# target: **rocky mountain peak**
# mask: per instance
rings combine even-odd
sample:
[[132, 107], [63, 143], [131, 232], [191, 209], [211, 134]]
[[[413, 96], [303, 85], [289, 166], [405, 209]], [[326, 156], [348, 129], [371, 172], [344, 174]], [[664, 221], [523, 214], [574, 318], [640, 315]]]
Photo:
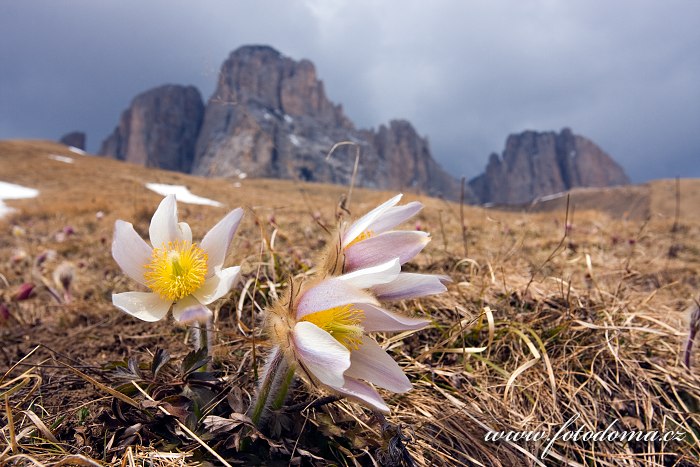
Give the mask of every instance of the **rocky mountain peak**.
[[511, 135], [507, 138], [504, 151], [500, 157], [496, 154], [491, 154], [485, 173], [470, 181], [470, 187], [482, 203], [509, 204], [527, 203], [538, 197], [557, 193], [577, 187], [603, 187], [630, 183], [624, 171], [613, 159], [590, 140], [582, 136], [576, 135], [568, 128], [564, 128], [559, 133], [528, 131]]
[[272, 47], [255, 45], [242, 47], [232, 52], [222, 66], [219, 85], [214, 96], [223, 103], [249, 105], [253, 105], [280, 112], [293, 117], [309, 117], [325, 122], [330, 125], [343, 126], [349, 125], [347, 118], [343, 115], [342, 108], [333, 104], [326, 96], [323, 83], [317, 79], [315, 67], [309, 60], [304, 59], [297, 61], [283, 55]]
[[251, 176], [293, 179], [348, 184], [352, 173], [353, 159], [340, 153], [329, 162], [324, 158], [335, 143], [343, 141], [355, 142], [363, 149], [357, 182], [361, 186], [389, 189], [410, 188], [424, 192], [452, 197], [458, 196], [457, 182], [444, 172], [432, 158], [426, 141], [420, 137], [409, 122], [397, 120], [380, 126], [378, 131], [357, 129], [344, 114], [341, 106], [332, 102], [326, 95], [322, 81], [318, 79], [314, 65], [307, 59], [296, 61], [267, 46], [245, 46], [234, 51], [222, 65], [218, 87], [207, 104], [203, 125], [198, 139], [193, 173], [212, 176], [234, 176], [243, 172]]
[[60, 138], [59, 142], [64, 145], [74, 147], [82, 150], [86, 150], [86, 133], [79, 131], [74, 131], [65, 134]]
[[204, 114], [204, 105], [199, 91], [194, 86], [164, 85], [139, 94], [133, 99], [128, 109], [123, 112], [118, 125], [113, 132], [102, 144], [99, 154], [134, 163], [176, 171], [189, 172], [195, 155], [195, 146]]

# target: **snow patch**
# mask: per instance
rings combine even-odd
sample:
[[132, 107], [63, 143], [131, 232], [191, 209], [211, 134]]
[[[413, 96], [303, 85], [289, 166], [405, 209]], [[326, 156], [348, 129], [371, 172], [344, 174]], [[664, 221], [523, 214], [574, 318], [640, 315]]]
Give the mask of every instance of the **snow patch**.
[[541, 202], [548, 201], [564, 197], [567, 193], [565, 192], [561, 192], [553, 194], [538, 197], [534, 202], [534, 204]]
[[75, 162], [73, 158], [54, 154], [51, 154], [47, 157], [50, 159], [61, 162], [69, 164], [73, 164]]
[[146, 188], [159, 194], [165, 196], [172, 194], [176, 196], [177, 201], [190, 204], [208, 205], [211, 206], [220, 207], [224, 205], [217, 201], [195, 195], [189, 191], [187, 187], [180, 185], [173, 185], [157, 183], [146, 183]]
[[238, 178], [242, 180], [246, 178], [247, 178], [247, 173], [243, 172], [239, 172], [241, 173], [238, 173]]
[[263, 116], [265, 120], [271, 120], [273, 118], [271, 114], [267, 112], [265, 112]]
[[81, 155], [87, 155], [86, 151], [83, 150], [79, 148], [73, 146], [69, 146], [69, 150], [74, 153]]
[[290, 123], [292, 123], [294, 118], [287, 114], [285, 114], [284, 117], [285, 122]]
[[295, 135], [294, 134], [290, 134], [289, 137], [290, 142], [295, 146], [300, 146], [300, 142], [299, 138]]
[[9, 199], [22, 199], [38, 197], [39, 191], [35, 189], [0, 181], [0, 218], [16, 210], [4, 204], [3, 201]]

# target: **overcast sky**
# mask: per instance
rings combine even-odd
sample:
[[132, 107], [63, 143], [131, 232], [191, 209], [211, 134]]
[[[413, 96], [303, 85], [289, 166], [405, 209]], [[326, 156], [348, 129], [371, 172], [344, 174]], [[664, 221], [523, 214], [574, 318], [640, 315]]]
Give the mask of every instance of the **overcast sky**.
[[199, 88], [205, 100], [213, 93], [220, 65], [231, 51], [244, 44], [268, 44], [294, 59], [308, 58], [313, 62], [331, 100], [343, 104], [347, 114], [359, 127], [375, 127], [393, 118], [410, 119], [419, 133], [428, 137], [434, 157], [454, 175], [472, 177], [483, 171], [490, 152], [502, 152], [507, 135], [528, 129], [544, 131], [568, 127], [594, 141], [621, 163], [634, 181], [677, 176], [700, 177], [700, 1], [519, 0], [505, 1], [430, 0], [183, 1], [167, 0], [0, 0], [0, 138], [56, 138], [73, 129], [88, 133], [88, 149], [95, 152], [135, 94], [165, 83], [192, 84]]

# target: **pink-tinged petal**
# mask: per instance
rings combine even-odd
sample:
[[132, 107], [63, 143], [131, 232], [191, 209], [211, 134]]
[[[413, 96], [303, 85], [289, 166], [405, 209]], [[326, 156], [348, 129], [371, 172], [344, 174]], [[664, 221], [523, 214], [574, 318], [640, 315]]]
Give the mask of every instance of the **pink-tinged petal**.
[[370, 382], [377, 386], [399, 393], [407, 392], [412, 389], [412, 385], [400, 367], [387, 352], [382, 349], [373, 339], [367, 336], [363, 336], [362, 341], [362, 345], [356, 350], [351, 353], [351, 364], [349, 369], [345, 372], [345, 376]]
[[345, 380], [345, 384], [341, 387], [334, 387], [333, 389], [349, 398], [368, 405], [377, 410], [386, 413], [391, 411], [379, 394], [370, 386], [357, 380], [347, 377]]
[[379, 216], [398, 203], [403, 195], [399, 194], [369, 212], [360, 218], [351, 225], [344, 234], [342, 240], [342, 246], [343, 248], [347, 246], [361, 234], [368, 229], [371, 224], [376, 221]]
[[215, 275], [205, 280], [204, 284], [192, 294], [198, 300], [203, 304], [207, 305], [227, 294], [230, 291], [238, 277], [240, 271], [240, 267], [236, 266], [234, 267], [226, 268], [215, 273]]
[[361, 241], [348, 247], [345, 251], [345, 271], [353, 271], [383, 263], [391, 259], [398, 257], [402, 265], [417, 255], [430, 241], [430, 237], [426, 232], [416, 231], [390, 231]]
[[394, 206], [389, 209], [373, 223], [367, 228], [375, 234], [379, 234], [385, 232], [406, 221], [418, 213], [423, 207], [422, 203], [416, 201], [400, 206]]
[[165, 317], [172, 303], [163, 299], [154, 293], [140, 292], [126, 292], [112, 295], [112, 301], [115, 306], [121, 310], [143, 321], [152, 322], [158, 321]]
[[398, 258], [396, 258], [379, 265], [357, 270], [337, 277], [337, 279], [349, 284], [354, 287], [361, 289], [369, 288], [376, 285], [389, 283], [397, 279], [401, 270], [401, 265]]
[[422, 329], [430, 324], [429, 320], [418, 318], [413, 318], [398, 314], [374, 305], [368, 304], [362, 304], [357, 306], [363, 311], [365, 316], [362, 324], [365, 332], [380, 331], [401, 331]]
[[212, 313], [210, 309], [191, 296], [188, 296], [173, 304], [173, 316], [175, 320], [181, 323], [186, 324], [197, 322], [205, 322], [212, 317]]
[[306, 291], [300, 298], [297, 304], [297, 312], [296, 317], [298, 321], [305, 316], [312, 313], [350, 304], [358, 304], [365, 303], [378, 305], [377, 300], [369, 294], [343, 281], [336, 277], [324, 280]]
[[293, 343], [296, 355], [303, 367], [322, 383], [334, 387], [343, 385], [344, 381], [343, 373], [350, 367], [350, 351], [341, 344], [328, 333], [311, 322], [298, 322], [295, 326], [293, 332]]
[[222, 267], [229, 249], [232, 239], [239, 225], [243, 215], [243, 211], [240, 207], [230, 212], [209, 231], [204, 237], [200, 245], [201, 247], [208, 255], [207, 270], [208, 277], [214, 274], [214, 272]]
[[409, 299], [442, 293], [447, 290], [443, 282], [451, 282], [448, 276], [409, 273], [401, 273], [393, 282], [372, 286], [372, 291], [381, 301], [388, 301]]
[[151, 262], [152, 249], [135, 231], [132, 224], [118, 219], [115, 224], [115, 232], [112, 247], [112, 256], [120, 267], [129, 277], [143, 285], [146, 283], [144, 276], [145, 266]]
[[184, 240], [184, 236], [178, 224], [177, 213], [177, 207], [175, 195], [168, 195], [161, 201], [152, 218], [149, 230], [150, 241], [154, 248], [160, 248], [169, 242]]
[[181, 239], [190, 244], [192, 243], [192, 232], [190, 226], [185, 222], [179, 222], [178, 227], [180, 231]]

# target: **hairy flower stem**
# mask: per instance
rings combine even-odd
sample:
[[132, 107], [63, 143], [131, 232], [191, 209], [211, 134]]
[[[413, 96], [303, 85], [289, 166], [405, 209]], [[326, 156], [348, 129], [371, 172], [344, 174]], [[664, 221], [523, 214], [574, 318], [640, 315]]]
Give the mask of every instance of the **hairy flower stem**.
[[197, 351], [201, 348], [201, 337], [200, 324], [197, 322], [192, 323], [190, 330], [190, 336], [192, 344], [194, 350]]
[[293, 378], [293, 369], [291, 369], [279, 347], [275, 347], [268, 356], [259, 385], [256, 397], [249, 413], [252, 421], [258, 428], [262, 428], [270, 409], [278, 409], [283, 403]]
[[279, 389], [271, 407], [274, 410], [279, 410], [283, 405], [287, 397], [289, 390], [294, 379], [295, 373], [295, 369], [288, 366], [286, 374], [279, 372], [277, 379], [280, 379], [279, 385]]
[[[196, 322], [191, 325], [191, 336], [193, 348], [196, 352], [203, 348], [206, 349], [206, 355], [211, 357], [211, 350], [213, 346], [213, 323], [211, 318], [208, 318], [205, 326], [204, 324]], [[202, 366], [201, 371], [208, 371], [209, 368], [209, 364]]]

